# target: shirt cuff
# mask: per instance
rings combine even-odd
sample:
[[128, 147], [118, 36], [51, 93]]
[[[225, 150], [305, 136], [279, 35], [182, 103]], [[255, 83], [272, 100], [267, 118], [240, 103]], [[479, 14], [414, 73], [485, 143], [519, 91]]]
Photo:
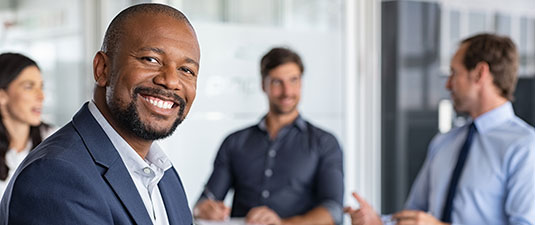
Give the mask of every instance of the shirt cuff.
[[388, 214], [386, 215], [380, 215], [381, 219], [383, 225], [396, 225], [397, 223], [398, 222], [394, 219], [392, 214]]
[[343, 208], [341, 204], [333, 200], [329, 200], [322, 202], [322, 204], [320, 206], [324, 207], [330, 214], [333, 220], [337, 225], [342, 224], [343, 214]]

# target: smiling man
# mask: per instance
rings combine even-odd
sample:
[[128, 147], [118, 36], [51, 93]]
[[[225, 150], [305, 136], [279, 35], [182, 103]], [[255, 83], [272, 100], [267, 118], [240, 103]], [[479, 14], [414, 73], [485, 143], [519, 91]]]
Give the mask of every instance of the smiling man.
[[[227, 217], [246, 217], [246, 221], [251, 224], [302, 224], [306, 225], [323, 224], [340, 224], [342, 219], [343, 175], [342, 151], [335, 137], [331, 134], [312, 125], [301, 117], [297, 108], [301, 95], [301, 79], [304, 68], [300, 57], [294, 52], [285, 48], [274, 48], [263, 57], [261, 62], [262, 88], [266, 95], [269, 103], [269, 112], [258, 124], [233, 133], [225, 139], [215, 159], [213, 172], [200, 199], [197, 203], [194, 211], [197, 218], [211, 220], [222, 220]], [[230, 188], [234, 189], [234, 198], [231, 211], [222, 202]]]
[[115, 17], [107, 29], [102, 48], [93, 59], [93, 72], [96, 85], [93, 100], [85, 104], [70, 122], [34, 150], [20, 166], [9, 184], [0, 206], [0, 224], [192, 224], [192, 218], [181, 182], [169, 159], [154, 141], [171, 135], [188, 113], [196, 94], [196, 84], [200, 58], [199, 47], [194, 29], [182, 13], [168, 6], [156, 4], [141, 4], [125, 9]]

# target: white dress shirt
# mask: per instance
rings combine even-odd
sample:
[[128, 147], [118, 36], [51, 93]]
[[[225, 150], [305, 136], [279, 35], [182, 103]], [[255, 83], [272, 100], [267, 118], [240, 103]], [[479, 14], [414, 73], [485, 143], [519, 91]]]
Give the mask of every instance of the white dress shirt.
[[103, 129], [118, 152], [126, 167], [135, 185], [152, 221], [156, 225], [169, 225], [169, 223], [165, 207], [158, 185], [166, 170], [170, 169], [172, 165], [170, 161], [166, 155], [156, 142], [153, 142], [147, 155], [144, 159], [115, 131], [100, 112], [93, 101], [89, 101], [88, 107], [91, 113]]
[[6, 179], [7, 180], [0, 180], [0, 200], [8, 184], [10, 179], [13, 175], [16, 169], [28, 154], [32, 146], [32, 141], [30, 140], [22, 151], [18, 152], [14, 149], [9, 149], [6, 153], [5, 158], [7, 167], [9, 168], [8, 175]]

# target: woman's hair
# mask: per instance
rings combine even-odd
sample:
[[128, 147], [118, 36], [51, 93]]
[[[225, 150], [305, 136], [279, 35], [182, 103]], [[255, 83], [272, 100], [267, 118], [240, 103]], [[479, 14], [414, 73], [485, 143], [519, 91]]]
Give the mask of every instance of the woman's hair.
[[[25, 68], [32, 66], [38, 67], [35, 61], [23, 55], [16, 53], [4, 53], [0, 55], [0, 89], [7, 90], [8, 86], [16, 79]], [[9, 134], [3, 122], [3, 116], [0, 111], [0, 180], [6, 180], [9, 172], [6, 162], [6, 154], [9, 149], [10, 143]], [[28, 135], [32, 142], [32, 149], [36, 147], [42, 140], [41, 131], [41, 127], [49, 127], [45, 124], [41, 123], [39, 126], [30, 126], [30, 131]]]

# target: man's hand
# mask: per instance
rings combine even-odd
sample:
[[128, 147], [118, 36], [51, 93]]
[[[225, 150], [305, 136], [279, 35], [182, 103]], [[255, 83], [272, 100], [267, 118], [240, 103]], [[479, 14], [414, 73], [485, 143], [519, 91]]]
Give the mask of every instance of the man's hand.
[[349, 214], [351, 216], [352, 224], [353, 225], [381, 225], [382, 223], [380, 218], [378, 215], [370, 205], [362, 198], [354, 192], [352, 194], [353, 196], [357, 201], [360, 204], [360, 208], [356, 210], [350, 207], [346, 207], [344, 208], [344, 212]]
[[200, 202], [195, 206], [194, 210], [194, 214], [195, 218], [199, 219], [212, 220], [216, 220], [221, 221], [226, 219], [229, 218], [230, 214], [230, 208], [224, 205], [225, 204], [221, 201], [216, 201], [208, 199], [205, 199]]
[[397, 220], [398, 221], [397, 225], [445, 225], [448, 223], [444, 223], [440, 221], [431, 215], [422, 211], [410, 210], [404, 210], [393, 215], [393, 218]]
[[281, 219], [276, 212], [275, 212], [271, 209], [265, 206], [259, 206], [261, 207], [256, 207], [251, 209], [246, 216], [245, 220], [247, 224], [270, 225], [280, 225], [281, 223]]

